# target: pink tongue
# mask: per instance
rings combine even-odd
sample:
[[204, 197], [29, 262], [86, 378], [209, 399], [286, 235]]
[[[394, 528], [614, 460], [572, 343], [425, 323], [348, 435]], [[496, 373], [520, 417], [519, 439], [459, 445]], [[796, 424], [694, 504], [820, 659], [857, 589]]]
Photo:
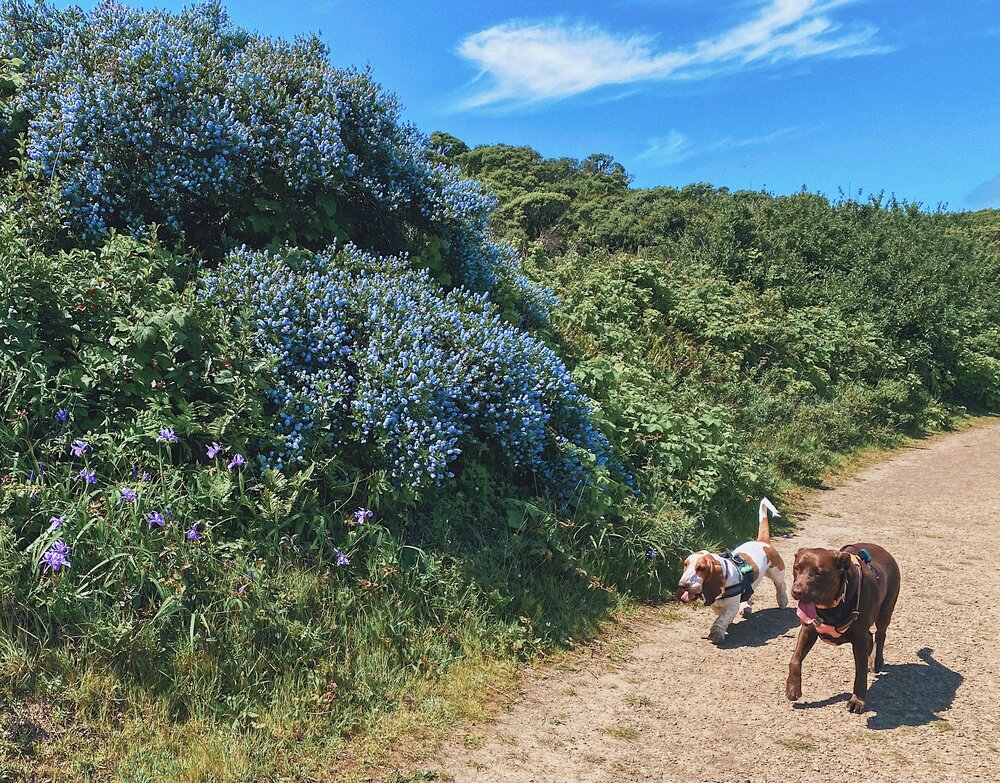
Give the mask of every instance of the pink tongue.
[[799, 602], [797, 608], [797, 614], [801, 621], [808, 624], [816, 620], [817, 618], [816, 608], [814, 603]]
[[688, 591], [684, 591], [681, 596], [681, 600], [686, 603], [690, 603], [693, 599]]

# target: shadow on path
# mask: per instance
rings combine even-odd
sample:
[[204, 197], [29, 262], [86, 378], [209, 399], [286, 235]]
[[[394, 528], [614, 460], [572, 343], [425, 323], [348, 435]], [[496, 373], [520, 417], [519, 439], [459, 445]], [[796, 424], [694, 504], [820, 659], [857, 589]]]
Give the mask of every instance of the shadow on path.
[[924, 725], [940, 719], [936, 714], [949, 708], [953, 702], [957, 691], [964, 679], [962, 675], [944, 666], [932, 657], [933, 649], [923, 648], [916, 655], [924, 662], [889, 665], [878, 675], [868, 692], [867, 704], [875, 713], [868, 718], [868, 728], [879, 730]]
[[771, 640], [785, 636], [791, 637], [788, 632], [799, 626], [800, 622], [794, 609], [769, 608], [755, 612], [749, 617], [730, 626], [726, 637], [720, 647], [724, 649], [765, 646]]
[[[942, 718], [936, 714], [949, 708], [953, 702], [957, 691], [964, 679], [962, 675], [944, 666], [932, 657], [933, 649], [923, 648], [916, 654], [924, 663], [913, 663], [886, 665], [870, 685], [866, 698], [867, 709], [873, 713], [868, 716], [867, 725], [869, 729], [880, 730], [925, 725]], [[825, 707], [848, 701], [850, 694], [846, 691], [819, 701], [799, 702], [792, 706], [796, 709], [809, 709]]]

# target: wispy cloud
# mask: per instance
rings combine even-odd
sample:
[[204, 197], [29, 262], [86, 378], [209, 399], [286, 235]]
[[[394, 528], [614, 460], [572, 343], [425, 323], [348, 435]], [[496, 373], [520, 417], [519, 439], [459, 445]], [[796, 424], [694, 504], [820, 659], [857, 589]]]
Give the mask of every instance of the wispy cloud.
[[876, 28], [870, 25], [847, 25], [833, 21], [829, 13], [852, 0], [770, 0], [748, 21], [687, 46], [665, 51], [658, 50], [655, 36], [639, 34], [615, 34], [593, 25], [572, 24], [562, 20], [539, 22], [508, 22], [485, 29], [464, 39], [457, 48], [460, 55], [480, 68], [476, 82], [487, 81], [487, 85], [463, 103], [467, 107], [540, 102], [570, 97], [602, 86], [634, 84], [638, 82], [702, 78], [737, 68], [819, 57], [846, 57], [885, 52], [891, 49], [876, 42]]
[[742, 149], [754, 146], [762, 146], [781, 139], [786, 139], [797, 134], [800, 130], [796, 125], [779, 129], [766, 134], [749, 137], [742, 137], [727, 136], [696, 145], [691, 139], [676, 129], [672, 129], [668, 135], [649, 139], [644, 150], [635, 156], [636, 160], [654, 166], [669, 166], [701, 155]]
[[982, 183], [965, 195], [963, 200], [966, 207], [973, 209], [984, 209], [989, 208], [1000, 209], [1000, 175]]

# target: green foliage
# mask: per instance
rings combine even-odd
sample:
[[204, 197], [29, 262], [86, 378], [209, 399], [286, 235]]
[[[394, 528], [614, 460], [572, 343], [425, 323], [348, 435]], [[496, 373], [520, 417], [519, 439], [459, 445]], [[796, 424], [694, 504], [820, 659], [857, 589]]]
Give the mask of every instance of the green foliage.
[[[334, 103], [355, 119], [341, 126], [345, 147], [358, 156], [349, 176], [297, 190], [268, 170], [249, 170], [252, 187], [201, 214], [177, 214], [197, 244], [165, 250], [154, 227], [130, 224], [131, 236], [96, 232], [86, 250], [68, 225], [58, 177], [33, 178], [12, 100], [24, 86], [22, 61], [0, 60], [0, 142], [8, 168], [0, 189], [0, 750], [22, 774], [38, 755], [75, 764], [67, 777], [247, 779], [311, 774], [283, 760], [325, 752], [467, 658], [518, 659], [585, 639], [623, 601], [665, 595], [683, 548], [736, 543], [753, 532], [756, 498], [818, 480], [824, 469], [859, 447], [945, 424], [965, 406], [1000, 407], [1000, 231], [996, 213], [945, 216], [882, 198], [833, 201], [807, 192], [782, 198], [697, 185], [630, 191], [628, 173], [608, 155], [548, 160], [527, 146], [474, 147], [440, 131], [426, 140], [398, 121], [398, 107], [366, 74], [340, 73]], [[501, 340], [473, 364], [461, 341], [483, 341], [487, 323], [541, 354], [578, 403], [573, 415], [613, 449], [613, 466], [564, 437], [559, 445], [580, 469], [571, 503], [558, 503], [497, 457], [499, 444], [524, 448], [531, 430], [557, 437], [563, 420], [521, 414], [465, 442], [453, 468], [419, 493], [361, 455], [360, 443], [342, 437], [280, 472], [259, 456], [281, 417], [293, 440], [299, 425], [274, 395], [276, 377], [309, 408], [322, 395], [344, 397], [337, 378], [325, 372], [337, 333], [347, 378], [361, 379], [375, 401], [390, 386], [437, 394], [445, 376], [419, 352], [438, 343], [450, 373], [448, 413], [463, 421], [470, 388], [500, 389], [516, 375], [526, 399], [544, 388], [539, 367], [515, 364]], [[230, 281], [246, 302], [202, 296], [218, 255], [236, 237], [291, 257], [335, 239], [340, 247], [300, 282], [304, 300], [272, 297], [289, 276], [248, 274]], [[400, 274], [376, 280], [393, 316], [347, 288], [318, 308], [317, 325], [297, 317], [317, 303], [318, 281], [354, 252], [351, 245], [400, 254]], [[368, 402], [371, 427], [400, 426], [391, 447], [415, 430], [416, 391], [388, 413]], [[434, 326], [445, 302], [460, 299], [490, 315], [456, 332]], [[491, 229], [526, 252], [524, 263], [482, 231], [493, 199], [447, 166], [456, 165], [494, 190], [502, 205], [489, 218]], [[192, 747], [242, 749], [224, 771], [189, 757]], [[287, 49], [327, 73], [317, 43]], [[362, 367], [360, 346], [377, 327], [385, 333]], [[418, 298], [406, 298], [408, 279], [430, 317], [410, 323]], [[235, 233], [222, 241], [210, 230], [217, 212]], [[371, 287], [374, 267], [357, 262], [351, 274]], [[41, 710], [64, 738], [54, 743], [42, 728]], [[64, 544], [70, 565], [54, 570], [52, 554]], [[400, 374], [403, 336], [416, 359]], [[443, 418], [429, 407], [427, 432], [439, 432]], [[281, 351], [261, 351], [264, 325]], [[512, 396], [488, 390], [482, 410]], [[543, 287], [559, 296], [550, 320]], [[145, 730], [150, 715], [167, 737]], [[299, 372], [316, 360], [315, 380]], [[479, 294], [452, 290], [472, 281]], [[532, 322], [532, 336], [510, 326]]]

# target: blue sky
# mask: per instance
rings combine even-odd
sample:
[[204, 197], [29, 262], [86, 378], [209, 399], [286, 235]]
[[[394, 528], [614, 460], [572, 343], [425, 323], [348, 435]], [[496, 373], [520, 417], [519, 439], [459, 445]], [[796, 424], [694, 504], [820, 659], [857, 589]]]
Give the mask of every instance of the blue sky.
[[[426, 132], [446, 130], [472, 145], [499, 142], [530, 145], [547, 156], [583, 157], [596, 151], [611, 154], [633, 174], [635, 186], [680, 185], [696, 181], [789, 194], [803, 187], [835, 197], [839, 190], [889, 193], [933, 207], [943, 202], [952, 210], [1000, 206], [1000, 2], [996, 0], [598, 0], [475, 3], [452, 0], [331, 0], [291, 3], [233, 0], [226, 5], [235, 22], [265, 34], [288, 37], [318, 31], [337, 65], [371, 66], [376, 79], [400, 98], [407, 118]], [[132, 3], [178, 10], [182, 2]]]

